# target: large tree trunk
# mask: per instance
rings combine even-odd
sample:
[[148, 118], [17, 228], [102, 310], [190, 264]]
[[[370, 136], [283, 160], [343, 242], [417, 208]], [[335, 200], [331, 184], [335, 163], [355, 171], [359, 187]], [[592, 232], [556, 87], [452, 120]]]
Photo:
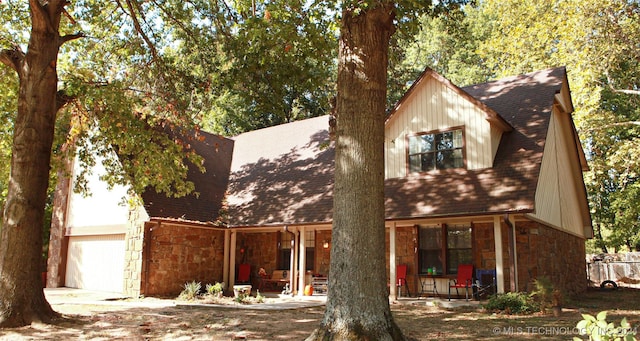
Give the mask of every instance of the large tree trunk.
[[360, 13], [348, 9], [343, 10], [340, 43], [336, 111], [336, 155], [332, 243], [328, 293], [326, 310], [319, 328], [306, 340], [404, 340], [402, 333], [395, 323], [391, 314], [388, 298], [385, 258], [384, 193], [384, 156], [383, 145], [389, 39], [393, 32], [393, 7], [391, 3], [383, 2], [374, 8], [364, 10]]
[[11, 174], [0, 239], [0, 327], [24, 326], [36, 321], [48, 322], [57, 315], [46, 300], [43, 291], [41, 275], [43, 236], [43, 221], [49, 175], [49, 168], [57, 105], [56, 104], [57, 81], [56, 64], [60, 41], [58, 30], [62, 4], [58, 1], [53, 0], [42, 6], [38, 0], [30, 0], [32, 28], [27, 54], [23, 56], [17, 47], [12, 53], [3, 55], [5, 64], [11, 64], [18, 73], [20, 82], [18, 112], [15, 121], [11, 165]]

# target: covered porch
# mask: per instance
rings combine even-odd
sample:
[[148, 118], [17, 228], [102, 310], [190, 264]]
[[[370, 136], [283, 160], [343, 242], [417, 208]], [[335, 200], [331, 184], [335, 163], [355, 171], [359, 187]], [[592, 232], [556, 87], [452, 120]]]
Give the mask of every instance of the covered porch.
[[[519, 234], [515, 216], [507, 215], [491, 216], [395, 221], [387, 221], [385, 225], [387, 232], [386, 250], [388, 283], [397, 283], [397, 265], [407, 264], [407, 286], [412, 296], [434, 296], [447, 297], [450, 280], [456, 277], [455, 269], [459, 263], [470, 263], [477, 269], [491, 269], [495, 271], [497, 293], [520, 290], [518, 284], [516, 235]], [[251, 264], [251, 283], [254, 290], [261, 287], [261, 279], [258, 273], [262, 268], [266, 274], [272, 274], [276, 270], [285, 270], [289, 286], [288, 294], [300, 296], [305, 295], [305, 287], [313, 283], [317, 276], [326, 277], [329, 273], [331, 234], [331, 224], [321, 225], [232, 228], [225, 231], [223, 280], [231, 288], [238, 282], [236, 277], [239, 264]], [[402, 296], [396, 285], [389, 285], [390, 300], [407, 295], [402, 287]], [[425, 280], [435, 284], [428, 293], [425, 289]], [[435, 267], [437, 271], [428, 273], [427, 268]], [[454, 235], [458, 242], [453, 244]]]

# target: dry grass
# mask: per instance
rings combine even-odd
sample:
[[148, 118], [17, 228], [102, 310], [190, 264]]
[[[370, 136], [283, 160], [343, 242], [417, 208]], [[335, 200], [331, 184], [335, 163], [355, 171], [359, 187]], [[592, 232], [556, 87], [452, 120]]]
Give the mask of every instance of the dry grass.
[[[71, 340], [75, 339], [106, 340], [224, 340], [242, 339], [251, 340], [302, 340], [316, 328], [323, 314], [324, 307], [318, 307], [282, 310], [252, 310], [233, 307], [214, 307], [186, 305], [152, 308], [129, 307], [118, 305], [55, 304], [53, 308], [64, 314], [64, 318], [51, 325], [33, 325], [28, 327], [0, 330], [0, 339], [15, 340]], [[569, 340], [576, 335], [573, 328], [581, 318], [581, 312], [594, 314], [603, 310], [610, 310], [608, 320], [619, 322], [625, 315], [633, 326], [640, 326], [640, 290], [623, 289], [611, 292], [591, 291], [570, 301], [560, 317], [539, 314], [523, 316], [492, 314], [477, 308], [460, 308], [451, 310], [423, 305], [393, 304], [392, 309], [396, 321], [407, 336], [419, 340], [505, 340], [520, 339]]]

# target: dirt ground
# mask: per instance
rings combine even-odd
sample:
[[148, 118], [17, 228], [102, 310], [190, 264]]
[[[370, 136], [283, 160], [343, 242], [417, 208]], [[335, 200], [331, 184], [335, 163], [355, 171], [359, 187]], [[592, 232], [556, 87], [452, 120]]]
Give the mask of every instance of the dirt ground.
[[[304, 340], [318, 325], [324, 311], [324, 305], [274, 310], [268, 309], [252, 309], [260, 304], [241, 305], [234, 302], [226, 305], [163, 304], [167, 301], [150, 298], [118, 303], [93, 304], [68, 302], [57, 302], [51, 306], [64, 316], [52, 325], [37, 324], [27, 327], [0, 330], [0, 340]], [[559, 317], [538, 314], [523, 316], [518, 316], [488, 313], [478, 305], [454, 308], [427, 305], [425, 300], [402, 300], [391, 305], [394, 318], [406, 336], [418, 340], [532, 340], [536, 339], [553, 340], [569, 340], [575, 336], [580, 336], [574, 327], [581, 318], [581, 313], [595, 314], [603, 310], [609, 310], [607, 321], [619, 323], [622, 317], [626, 317], [634, 329], [640, 327], [640, 290], [622, 288], [616, 291], [589, 291], [580, 297], [569, 300]]]

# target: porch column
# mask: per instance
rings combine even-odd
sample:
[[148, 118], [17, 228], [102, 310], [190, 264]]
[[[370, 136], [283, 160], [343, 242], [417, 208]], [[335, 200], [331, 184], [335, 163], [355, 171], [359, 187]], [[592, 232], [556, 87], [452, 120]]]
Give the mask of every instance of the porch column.
[[504, 273], [503, 254], [502, 245], [501, 222], [499, 216], [494, 216], [494, 235], [495, 251], [496, 275], [497, 289], [497, 293], [504, 293]]
[[301, 226], [299, 229], [299, 251], [298, 274], [299, 272], [297, 287], [298, 291], [297, 293], [299, 297], [304, 295], [305, 282], [306, 256], [306, 235], [305, 226]]
[[230, 240], [230, 244], [229, 271], [229, 282], [228, 287], [227, 285], [228, 290], [233, 288], [233, 286], [235, 283], [235, 265], [236, 261], [235, 257], [236, 243], [237, 234], [236, 230], [231, 232]]
[[298, 246], [297, 240], [299, 235], [296, 230], [295, 232], [289, 231], [292, 235], [291, 244], [291, 250], [292, 250], [290, 258], [289, 277], [290, 289], [292, 296], [295, 291], [295, 286], [296, 270], [295, 266], [298, 255], [297, 244]]
[[397, 284], [396, 271], [396, 223], [394, 222], [391, 226], [389, 230], [390, 250], [389, 254], [390, 274], [389, 279], [390, 277], [390, 297], [395, 300], [397, 300], [397, 289], [396, 282]]
[[225, 230], [224, 235], [223, 250], [224, 248], [223, 255], [223, 275], [222, 273], [223, 278], [222, 279], [223, 283], [229, 283], [229, 278], [230, 260], [229, 262], [230, 254], [230, 245], [229, 247], [230, 239], [230, 234], [231, 234], [230, 230]]
[[505, 218], [505, 222], [507, 223], [509, 230], [509, 241], [510, 275], [510, 288], [512, 292], [517, 292], [519, 287], [518, 282], [517, 251], [516, 244], [515, 221], [512, 216], [506, 215]]

